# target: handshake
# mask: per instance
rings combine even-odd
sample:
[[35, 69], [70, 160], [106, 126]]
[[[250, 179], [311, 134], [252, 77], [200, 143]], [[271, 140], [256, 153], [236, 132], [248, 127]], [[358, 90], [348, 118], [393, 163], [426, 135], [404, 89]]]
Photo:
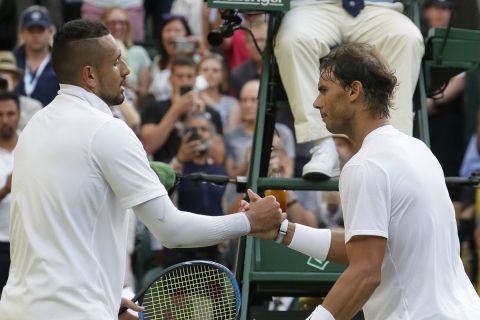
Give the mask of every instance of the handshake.
[[247, 193], [251, 203], [249, 203], [243, 200], [239, 211], [244, 212], [250, 221], [251, 230], [249, 235], [265, 239], [275, 240], [278, 236], [281, 223], [286, 219], [286, 212], [282, 212], [280, 205], [277, 201], [274, 196], [270, 195], [263, 198], [249, 189]]
[[[286, 212], [282, 212], [280, 205], [273, 195], [262, 198], [251, 190], [247, 190], [247, 194], [251, 202], [249, 203], [243, 200], [238, 211], [244, 212], [249, 220], [251, 229], [249, 234], [259, 238], [275, 240], [278, 236], [280, 225], [286, 218]], [[175, 186], [182, 178], [174, 169], [165, 163], [152, 161], [150, 165], [152, 169], [156, 174], [161, 182], [168, 191], [174, 188]]]

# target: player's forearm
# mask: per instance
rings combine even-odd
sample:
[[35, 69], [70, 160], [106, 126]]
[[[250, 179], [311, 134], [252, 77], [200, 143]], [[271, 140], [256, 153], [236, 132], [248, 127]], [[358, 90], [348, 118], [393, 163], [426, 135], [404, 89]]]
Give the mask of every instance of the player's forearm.
[[250, 233], [250, 225], [247, 217], [242, 213], [223, 216], [206, 216], [178, 210], [171, 202], [167, 195], [149, 201], [133, 208], [135, 213], [164, 246], [169, 248], [188, 247], [200, 247], [213, 245], [229, 239], [236, 238]]
[[351, 319], [360, 311], [380, 283], [380, 274], [371, 272], [367, 269], [360, 269], [350, 266], [349, 266], [338, 279], [323, 302], [322, 306], [330, 312], [336, 320]]

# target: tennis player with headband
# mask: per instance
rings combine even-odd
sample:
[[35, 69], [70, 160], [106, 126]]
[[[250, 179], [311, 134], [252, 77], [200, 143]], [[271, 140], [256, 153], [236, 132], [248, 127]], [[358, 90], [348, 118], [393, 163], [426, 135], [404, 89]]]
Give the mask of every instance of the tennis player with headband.
[[[3, 291], [0, 303], [0, 318], [5, 320], [22, 319], [88, 319], [111, 320], [117, 318], [120, 305], [126, 254], [126, 209], [131, 208], [163, 245], [170, 247], [196, 247], [213, 245], [228, 239], [248, 234], [271, 238], [277, 236], [279, 225], [285, 217], [274, 197], [266, 197], [251, 204], [248, 211], [236, 214], [215, 217], [179, 211], [171, 202], [164, 187], [151, 169], [142, 145], [133, 132], [124, 122], [113, 117], [109, 107], [120, 104], [124, 100], [123, 87], [129, 70], [112, 35], [102, 24], [80, 20], [75, 20], [65, 24], [55, 36], [52, 53], [53, 67], [62, 86], [56, 98], [32, 118], [20, 137], [15, 152], [11, 202], [12, 206], [10, 230], [12, 262], [8, 281]], [[127, 300], [122, 300], [122, 305], [139, 309]], [[121, 319], [134, 319], [129, 313], [123, 313]], [[250, 197], [256, 197], [250, 190]]]
[[340, 178], [339, 186], [345, 225], [345, 232], [316, 229], [283, 221], [277, 240], [293, 249], [319, 259], [348, 264], [346, 270], [339, 278], [321, 305], [317, 307], [308, 319], [316, 320], [350, 319], [363, 308], [365, 320], [392, 320], [396, 319], [429, 320], [471, 320], [480, 319], [480, 300], [465, 272], [459, 254], [459, 246], [454, 209], [447, 190], [441, 166], [423, 142], [402, 133], [388, 123], [390, 100], [396, 84], [396, 79], [379, 56], [376, 50], [367, 45], [353, 44], [338, 47], [322, 60], [318, 88], [319, 94], [314, 103], [314, 108], [318, 109], [330, 132], [346, 135], [352, 139], [356, 153], [343, 168]]

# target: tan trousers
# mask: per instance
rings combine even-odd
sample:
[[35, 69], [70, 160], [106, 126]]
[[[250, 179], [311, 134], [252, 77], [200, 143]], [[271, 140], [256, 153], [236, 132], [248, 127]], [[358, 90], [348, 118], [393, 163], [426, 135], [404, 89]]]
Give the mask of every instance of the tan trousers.
[[387, 3], [367, 4], [357, 17], [353, 18], [342, 8], [340, 3], [331, 3], [319, 2], [314, 4], [294, 7], [285, 15], [276, 38], [275, 52], [281, 76], [295, 120], [295, 132], [299, 143], [320, 139], [332, 135], [326, 128], [318, 110], [311, 107], [318, 93], [317, 87], [319, 78], [319, 59], [329, 53], [331, 47], [344, 43], [357, 42], [372, 44], [379, 50], [398, 79], [399, 85], [396, 89], [391, 116], [391, 124], [406, 134], [412, 135], [413, 121], [412, 99], [417, 81], [424, 49], [423, 39], [419, 30], [409, 18], [402, 14], [403, 6], [398, 3], [391, 4]]

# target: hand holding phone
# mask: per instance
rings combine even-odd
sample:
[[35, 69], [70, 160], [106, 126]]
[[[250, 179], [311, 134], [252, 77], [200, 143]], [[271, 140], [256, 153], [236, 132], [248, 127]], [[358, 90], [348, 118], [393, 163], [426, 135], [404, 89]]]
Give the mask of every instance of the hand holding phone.
[[180, 86], [179, 89], [180, 95], [182, 95], [182, 96], [189, 92], [193, 90], [193, 87], [188, 85], [182, 85], [184, 86]]
[[175, 52], [178, 52], [186, 54], [190, 54], [194, 53], [197, 44], [191, 41], [186, 37], [176, 37], [174, 41]]
[[188, 132], [190, 133], [190, 136], [188, 140], [189, 141], [199, 140], [200, 138], [198, 131], [196, 127], [190, 127], [192, 128], [188, 128], [187, 131]]

